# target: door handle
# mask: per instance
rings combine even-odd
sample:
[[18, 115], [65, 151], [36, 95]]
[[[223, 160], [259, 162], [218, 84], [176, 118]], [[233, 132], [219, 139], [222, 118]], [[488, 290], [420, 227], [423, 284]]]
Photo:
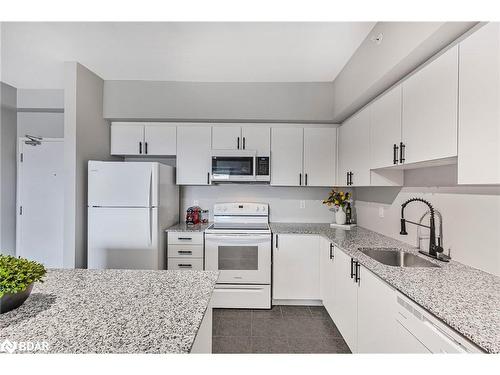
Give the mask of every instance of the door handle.
[[348, 185], [353, 185], [353, 172], [352, 171], [348, 173], [350, 173], [350, 184]]
[[305, 173], [305, 186], [309, 185], [308, 184], [308, 175], [309, 174]]
[[207, 185], [210, 185], [210, 172], [207, 172]]
[[178, 240], [190, 240], [188, 241], [192, 240], [192, 237], [178, 237]]
[[178, 250], [178, 254], [183, 255], [192, 255], [192, 251], [188, 250]]
[[355, 262], [353, 258], [351, 258], [351, 267], [350, 278], [353, 279], [354, 277], [354, 264]]
[[142, 142], [139, 142], [139, 154], [142, 154]]
[[276, 234], [275, 237], [275, 248], [278, 249], [278, 234]]
[[299, 173], [299, 185], [302, 186], [302, 173]]
[[397, 164], [398, 162], [398, 151], [399, 147], [395, 144], [393, 146], [393, 164]]
[[346, 185], [349, 185], [349, 172], [346, 172]]
[[145, 142], [145, 153], [147, 156], [148, 152], [148, 144], [149, 143]]
[[330, 251], [329, 258], [332, 259], [334, 258], [333, 249], [333, 245], [334, 244], [330, 243]]
[[178, 264], [178, 267], [181, 268], [192, 268], [192, 264]]
[[240, 149], [240, 137], [237, 137], [237, 149]]
[[360, 274], [359, 276], [360, 270], [360, 264], [357, 260], [355, 263], [355, 282], [358, 283], [359, 283], [360, 279]]
[[400, 163], [404, 163], [405, 161], [405, 146], [406, 148], [405, 144], [402, 143], [404, 142], [400, 142], [400, 151], [399, 149], [400, 153]]
[[245, 151], [246, 145], [246, 137], [243, 137], [243, 148]]

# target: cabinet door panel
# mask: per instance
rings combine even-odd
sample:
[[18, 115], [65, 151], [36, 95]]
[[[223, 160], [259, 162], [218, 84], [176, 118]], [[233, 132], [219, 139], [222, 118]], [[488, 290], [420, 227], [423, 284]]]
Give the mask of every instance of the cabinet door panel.
[[257, 125], [255, 126], [242, 127], [242, 148], [246, 150], [256, 150], [258, 156], [270, 156], [270, 127]]
[[238, 149], [238, 145], [242, 149], [241, 131], [241, 127], [235, 124], [231, 126], [212, 126], [212, 148], [215, 150], [234, 150]]
[[209, 126], [201, 127], [193, 125], [184, 124], [184, 126], [179, 126], [177, 130], [177, 166], [176, 170], [177, 178], [177, 184], [182, 185], [205, 185], [209, 184], [211, 149], [211, 129]]
[[273, 251], [273, 299], [302, 299], [306, 300], [313, 299], [320, 299], [319, 272], [319, 237], [308, 235], [298, 235], [278, 234], [278, 247], [274, 246]]
[[144, 151], [143, 146], [144, 138], [144, 123], [113, 123], [111, 126], [111, 155], [141, 155]]
[[145, 125], [144, 132], [145, 148], [144, 153], [148, 155], [157, 156], [171, 156], [176, 155], [176, 126], [155, 124], [153, 125]]
[[320, 289], [323, 305], [332, 319], [335, 319], [334, 314], [335, 292], [334, 294], [335, 272], [335, 265], [334, 248], [330, 249], [330, 242], [321, 237], [320, 242]]
[[372, 169], [387, 167], [394, 165], [394, 143], [398, 148], [401, 141], [401, 100], [402, 90], [401, 86], [398, 86], [374, 102], [370, 108], [370, 163]]
[[308, 186], [331, 186], [335, 185], [336, 165], [336, 138], [337, 132], [336, 128], [304, 128], [304, 184]]
[[458, 81], [458, 45], [446, 52], [403, 83], [403, 110], [402, 133], [403, 142], [406, 146], [405, 151], [405, 163], [419, 162], [457, 156], [457, 119]]
[[335, 248], [334, 289], [335, 296], [334, 311], [335, 323], [352, 352], [357, 352], [357, 294], [358, 284], [350, 277], [351, 263], [351, 258], [339, 249]]
[[357, 317], [358, 321], [357, 334], [357, 353], [393, 353], [397, 352], [397, 322], [395, 318], [396, 310], [396, 292], [388, 285], [368, 270], [361, 266], [360, 269], [358, 295], [358, 312]]
[[458, 184], [500, 184], [500, 25], [497, 21], [488, 24], [477, 31], [460, 44], [460, 58], [459, 129], [458, 152]]
[[280, 128], [272, 128], [271, 147], [271, 185], [292, 186], [300, 186], [300, 182], [304, 183], [303, 168], [303, 128], [294, 127], [292, 128]]

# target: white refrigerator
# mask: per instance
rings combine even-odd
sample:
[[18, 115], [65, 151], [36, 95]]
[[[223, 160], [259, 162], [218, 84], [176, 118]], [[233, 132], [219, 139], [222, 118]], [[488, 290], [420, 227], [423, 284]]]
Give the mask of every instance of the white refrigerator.
[[155, 162], [116, 162], [88, 161], [88, 269], [166, 269], [165, 229], [179, 221], [179, 189], [175, 182], [175, 172], [173, 167]]

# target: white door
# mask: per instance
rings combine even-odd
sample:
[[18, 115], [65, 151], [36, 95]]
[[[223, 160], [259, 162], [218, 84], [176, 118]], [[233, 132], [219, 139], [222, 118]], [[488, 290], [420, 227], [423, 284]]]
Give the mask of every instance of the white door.
[[32, 146], [24, 143], [25, 139], [20, 138], [18, 149], [20, 155], [18, 159], [17, 202], [18, 213], [17, 218], [16, 252], [19, 256], [40, 262], [47, 267], [56, 268], [63, 266], [63, 248], [64, 182], [63, 174], [64, 144], [62, 139], [44, 139], [40, 145]]
[[356, 114], [348, 120], [340, 127], [339, 136], [339, 166], [338, 183], [342, 185], [347, 185], [347, 173], [351, 172], [350, 185], [355, 186], [370, 186], [370, 142], [369, 133], [370, 109], [369, 107]]
[[334, 315], [335, 293], [334, 287], [335, 279], [335, 250], [331, 243], [322, 237], [321, 236], [320, 243], [320, 283], [321, 297], [325, 308], [332, 319], [335, 319]]
[[208, 126], [203, 127], [186, 124], [177, 128], [177, 154], [176, 183], [179, 185], [206, 185], [210, 184], [211, 148], [211, 128]]
[[241, 126], [235, 124], [231, 126], [212, 126], [212, 149], [217, 150], [233, 150], [242, 149]]
[[164, 269], [164, 265], [159, 263], [160, 257], [158, 246], [158, 213], [156, 208], [102, 208], [89, 207], [88, 212], [88, 269]]
[[300, 235], [278, 234], [275, 237], [273, 252], [273, 298], [284, 300], [317, 300], [321, 299], [319, 281], [319, 237], [314, 235]]
[[460, 53], [459, 126], [458, 153], [458, 184], [500, 184], [500, 23], [492, 22], [483, 27], [463, 41], [460, 45]]
[[399, 150], [401, 139], [401, 101], [402, 89], [400, 85], [393, 89], [377, 100], [370, 106], [370, 167], [373, 169], [388, 167], [399, 163]]
[[148, 207], [157, 205], [157, 180], [158, 164], [154, 163], [136, 162], [111, 162], [89, 161], [88, 166], [88, 205], [99, 207]]
[[403, 83], [403, 105], [402, 138], [405, 145], [405, 163], [409, 163], [432, 160], [457, 156], [457, 128], [458, 74], [458, 45], [446, 52]]
[[335, 298], [334, 311], [335, 323], [352, 352], [356, 352], [357, 348], [357, 299], [358, 285], [351, 276], [351, 258], [342, 251], [337, 248], [334, 249], [335, 255], [335, 273], [334, 280]]
[[257, 125], [255, 126], [248, 126], [242, 128], [242, 143], [243, 149], [248, 150], [256, 150], [258, 156], [269, 156], [271, 143], [270, 138], [270, 127]]
[[141, 155], [145, 153], [144, 142], [144, 123], [120, 123], [114, 122], [111, 126], [111, 155]]
[[303, 128], [296, 127], [290, 128], [280, 127], [272, 128], [271, 145], [271, 185], [284, 186], [300, 186], [304, 184], [303, 167]]
[[359, 271], [358, 305], [357, 312], [358, 325], [357, 330], [357, 353], [394, 353], [398, 351], [397, 337], [396, 304], [396, 293], [391, 287], [368, 270], [361, 266]]
[[149, 124], [144, 127], [144, 155], [163, 156], [171, 156], [176, 155], [176, 126], [157, 124]]
[[336, 158], [337, 128], [304, 128], [304, 185], [309, 186], [331, 186], [335, 185], [336, 179]]

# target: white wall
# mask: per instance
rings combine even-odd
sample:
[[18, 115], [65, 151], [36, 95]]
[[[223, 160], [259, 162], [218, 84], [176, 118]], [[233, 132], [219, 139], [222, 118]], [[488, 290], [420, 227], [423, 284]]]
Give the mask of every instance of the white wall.
[[0, 188], [0, 253], [15, 255], [16, 210], [16, 125], [16, 89], [0, 81]]
[[85, 67], [75, 62], [65, 62], [64, 124], [65, 146], [65, 216], [64, 243], [64, 266], [70, 268], [85, 268], [87, 263], [87, 162], [92, 159], [103, 160], [110, 160], [110, 127], [108, 122], [103, 119], [103, 91], [104, 81]]
[[[247, 202], [258, 202], [269, 203], [270, 207], [270, 220], [276, 222], [309, 222], [318, 223], [333, 222], [333, 213], [328, 210], [321, 202], [326, 198], [330, 189], [326, 188], [284, 187], [272, 187], [268, 185], [256, 185], [222, 184], [211, 186], [183, 186], [181, 189], [180, 215], [182, 221], [185, 217], [185, 212], [188, 207], [193, 206], [196, 199], [199, 203], [199, 206], [210, 211], [210, 220], [213, 220], [213, 206], [215, 203], [236, 201]], [[305, 208], [300, 208], [300, 203], [302, 199], [305, 203]]]
[[[445, 253], [451, 248], [452, 259], [496, 275], [500, 276], [500, 186], [456, 186], [456, 165], [405, 171], [405, 186], [401, 188], [355, 188], [355, 212], [359, 225], [416, 246], [416, 226], [407, 223], [408, 236], [399, 235], [400, 227], [401, 205], [405, 200], [414, 197], [421, 197], [430, 201], [437, 210], [441, 212], [443, 219], [444, 245]], [[418, 220], [426, 210], [426, 206], [417, 202], [409, 204], [405, 211], [405, 217], [410, 220]], [[384, 213], [384, 218], [379, 217], [379, 210], [382, 206]]]
[[108, 119], [143, 119], [199, 121], [207, 120], [248, 121], [331, 122], [333, 105], [332, 82], [241, 83], [168, 82], [164, 81], [105, 81], [104, 92], [104, 116]]
[[[378, 22], [334, 81], [333, 86], [333, 107], [332, 120], [338, 123], [344, 120], [420, 65], [474, 26], [477, 22]], [[380, 44], [374, 43], [371, 38], [383, 33], [383, 38]]]

